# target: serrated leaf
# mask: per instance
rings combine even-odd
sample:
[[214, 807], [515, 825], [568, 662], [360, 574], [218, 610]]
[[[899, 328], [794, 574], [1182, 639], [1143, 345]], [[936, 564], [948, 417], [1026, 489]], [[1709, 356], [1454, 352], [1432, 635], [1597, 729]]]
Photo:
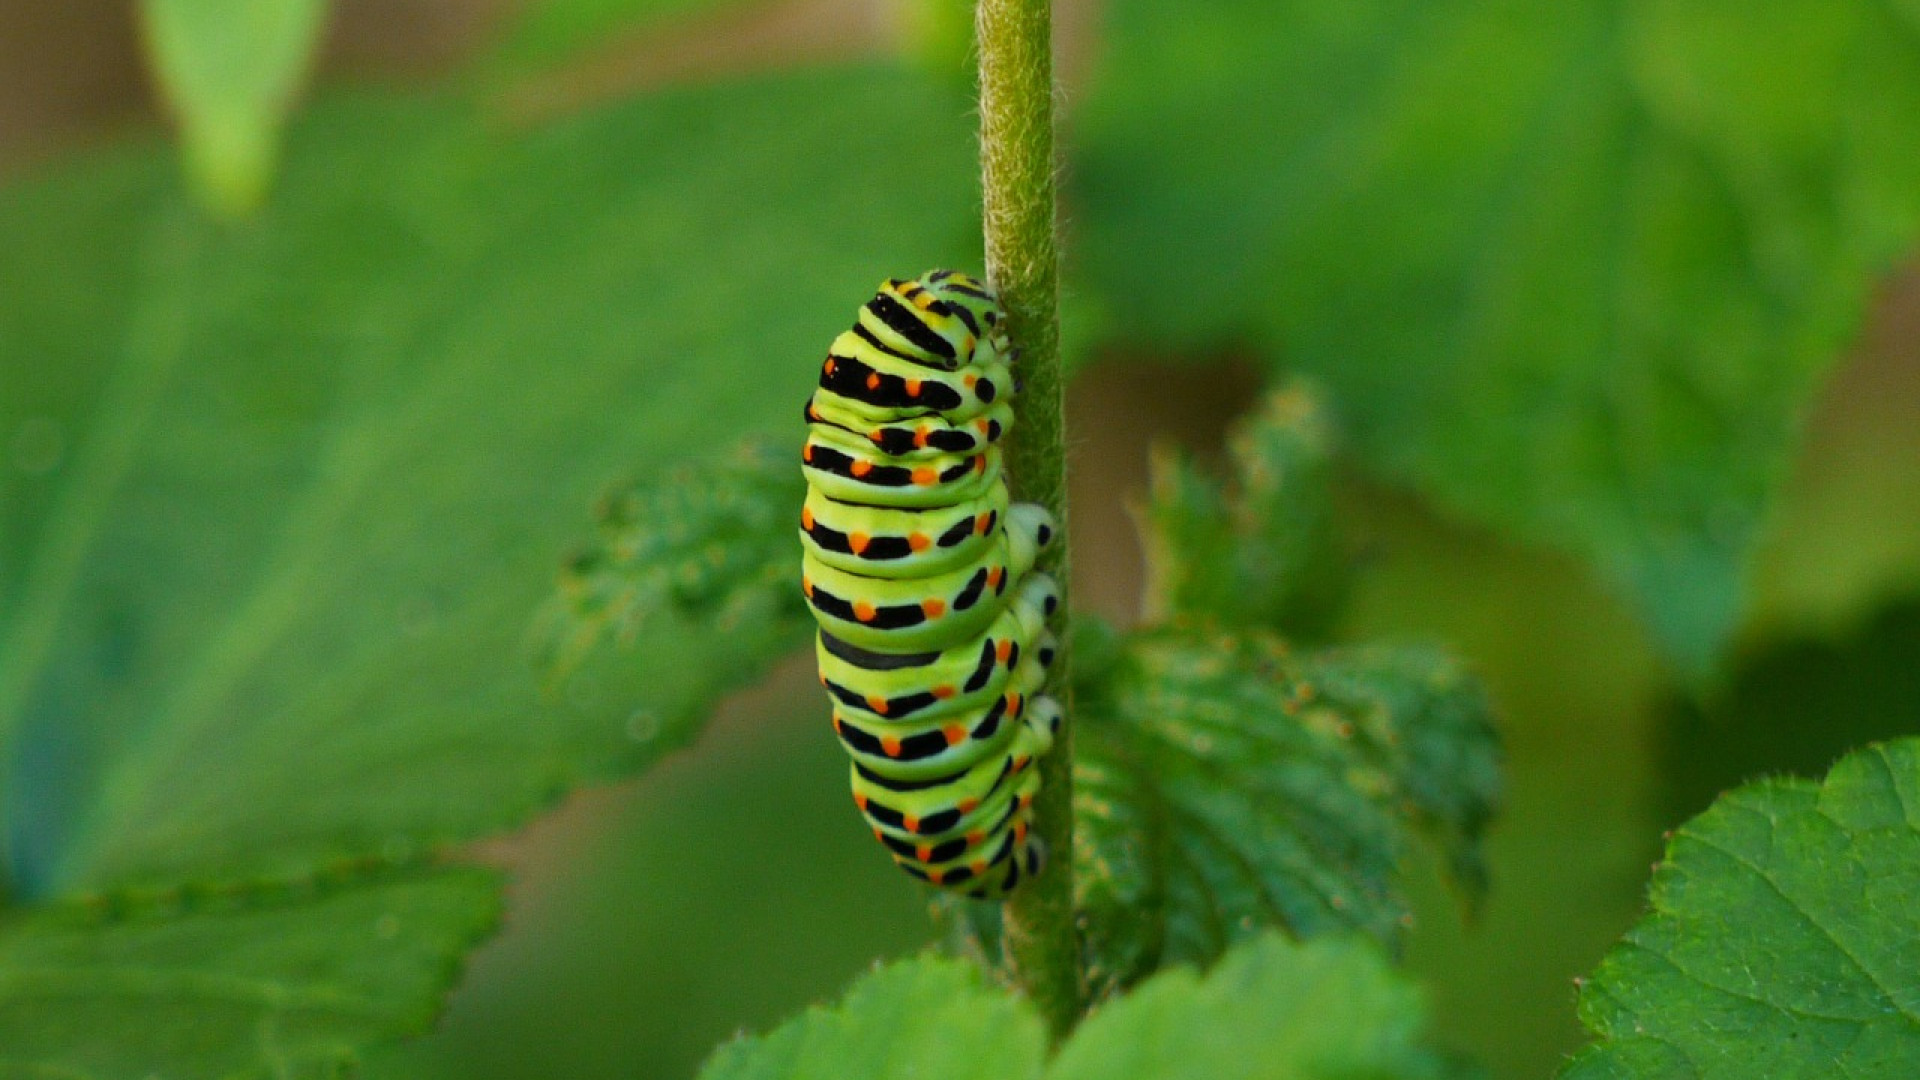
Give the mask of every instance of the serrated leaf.
[[1495, 748], [1484, 694], [1454, 666], [1435, 655], [1385, 650], [1296, 657], [1278, 639], [1260, 633], [1208, 634], [1175, 629], [1144, 633], [1126, 640], [1117, 658], [1081, 672], [1076, 691], [1076, 786], [1081, 904], [1088, 917], [1089, 970], [1097, 986], [1124, 985], [1163, 965], [1208, 962], [1234, 943], [1275, 925], [1302, 937], [1358, 929], [1384, 940], [1394, 939], [1406, 912], [1393, 878], [1415, 821], [1443, 821], [1451, 854], [1470, 890], [1479, 888], [1478, 838], [1492, 807]]
[[1257, 414], [1237, 426], [1228, 442], [1232, 473], [1225, 485], [1176, 451], [1162, 450], [1153, 457], [1148, 502], [1140, 519], [1149, 575], [1143, 613], [1148, 622], [1199, 616], [1227, 623], [1267, 626], [1295, 639], [1320, 637], [1339, 612], [1349, 577], [1334, 522], [1329, 476], [1332, 436], [1324, 407], [1314, 392], [1297, 382], [1270, 395]]
[[916, 1080], [1018, 1080], [1038, 1077], [1047, 1042], [1042, 1024], [1025, 1001], [984, 983], [977, 967], [964, 961], [926, 956], [888, 965], [857, 982], [838, 1005], [830, 1009], [817, 1008], [762, 1037], [742, 1039], [720, 1048], [701, 1070], [699, 1080], [841, 1080], [848, 1077], [912, 1077]]
[[544, 663], [560, 678], [576, 669], [587, 654], [606, 645], [631, 646], [638, 634], [676, 620], [690, 628], [685, 632], [734, 633], [744, 626], [765, 624], [797, 647], [813, 624], [795, 583], [794, 507], [804, 500], [804, 483], [791, 451], [760, 441], [742, 446], [732, 457], [696, 461], [608, 496], [600, 505], [599, 537], [566, 565], [542, 632]]
[[829, 72], [659, 96], [503, 144], [460, 107], [362, 98], [321, 107], [293, 144], [282, 197], [245, 232], [202, 225], [146, 157], [71, 170], [7, 194], [1, 206], [0, 432], [56, 433], [60, 454], [33, 451], [42, 468], [5, 473], [10, 508], [0, 563], [0, 740], [12, 885], [29, 896], [206, 880], [291, 877], [342, 856], [412, 853], [514, 822], [571, 784], [641, 765], [691, 735], [714, 699], [789, 640], [759, 625], [728, 636], [651, 631], [621, 664], [585, 671], [544, 700], [525, 651], [526, 628], [592, 498], [644, 461], [666, 466], [791, 422], [819, 350], [881, 275], [951, 261], [970, 231], [970, 134], [957, 100], [889, 69]]
[[159, 83], [180, 127], [187, 170], [204, 201], [215, 211], [232, 218], [253, 212], [265, 197], [276, 164], [282, 128], [295, 96], [307, 77], [325, 22], [328, 0], [141, 0], [146, 44]]
[[[1235, 947], [1204, 977], [1187, 968], [1163, 972], [1128, 995], [1103, 1005], [1081, 1025], [1043, 1072], [1047, 1080], [1175, 1080], [1229, 1077], [1346, 1080], [1363, 1077], [1415, 1080], [1453, 1075], [1444, 1059], [1421, 1045], [1426, 1012], [1419, 991], [1392, 970], [1372, 943], [1349, 939], [1297, 944], [1267, 933]], [[1024, 999], [984, 984], [975, 966], [958, 960], [923, 957], [889, 965], [861, 979], [834, 1007], [812, 1010], [765, 1036], [741, 1039], [719, 1049], [700, 1072], [700, 1080], [836, 1080], [843, 1077], [913, 1077], [917, 1080], [1037, 1080], [1047, 1046], [1041, 1024]]]
[[1359, 449], [1378, 469], [1416, 481], [1447, 506], [1512, 533], [1582, 553], [1634, 601], [1683, 670], [1705, 671], [1741, 615], [1746, 571], [1812, 391], [1860, 322], [1874, 279], [1911, 246], [1920, 216], [1920, 128], [1900, 120], [1920, 108], [1920, 23], [1874, 0], [1791, 0], [1777, 4], [1508, 0], [1373, 0], [1344, 4], [1223, 0], [1192, 7], [1172, 26], [1159, 3], [1123, 0], [1106, 14], [1113, 40], [1076, 120], [1079, 252], [1110, 336], [1202, 348], [1248, 338], [1271, 360], [1324, 378]]
[[1580, 1015], [1600, 1041], [1576, 1057], [1560, 1075], [1567, 1080], [1620, 1077], [1775, 1078], [1849, 1077], [1858, 1080], [1902, 1080], [1920, 1073], [1920, 812], [1920, 740], [1908, 739], [1855, 752], [1835, 766], [1823, 783], [1778, 779], [1738, 788], [1675, 833], [1651, 886], [1651, 912], [1610, 952], [1580, 995]]
[[1480, 903], [1489, 885], [1483, 840], [1503, 800], [1503, 784], [1498, 736], [1491, 722], [1492, 706], [1482, 686], [1451, 657], [1436, 649], [1372, 646], [1333, 649], [1305, 657], [1301, 668], [1323, 703], [1352, 718], [1359, 736], [1351, 745], [1393, 777], [1401, 813], [1426, 829], [1438, 841], [1454, 880], [1471, 907]]
[[166, 901], [166, 908], [123, 914], [72, 906], [34, 912], [0, 912], [0, 1075], [95, 1080], [141, 1080], [159, 1075], [190, 1077], [344, 1076], [358, 1044], [425, 1028], [455, 972], [454, 958], [491, 928], [498, 914], [497, 876], [479, 870], [443, 870], [282, 893], [183, 894]]
[[1087, 1018], [1046, 1073], [1049, 1080], [1211, 1080], [1224, 1077], [1320, 1080], [1441, 1078], [1452, 1074], [1446, 1061], [1421, 1044], [1426, 1012], [1418, 990], [1392, 970], [1371, 942], [1349, 939], [1294, 943], [1267, 933], [1233, 949], [1204, 978], [1187, 969], [1165, 972]]

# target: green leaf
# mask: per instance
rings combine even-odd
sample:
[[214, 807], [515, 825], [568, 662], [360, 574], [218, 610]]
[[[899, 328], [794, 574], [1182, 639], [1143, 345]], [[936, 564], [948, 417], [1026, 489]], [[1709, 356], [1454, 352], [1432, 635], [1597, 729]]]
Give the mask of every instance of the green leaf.
[[256, 211], [268, 192], [285, 119], [308, 73], [325, 24], [326, 0], [142, 0], [146, 46], [158, 81], [180, 127], [187, 171], [207, 207], [224, 216], [237, 217]]
[[1401, 814], [1417, 823], [1438, 842], [1455, 882], [1471, 907], [1483, 899], [1490, 882], [1482, 842], [1503, 799], [1501, 761], [1490, 701], [1481, 686], [1451, 656], [1437, 650], [1374, 645], [1326, 651], [1306, 657], [1301, 668], [1323, 704], [1353, 718], [1358, 737], [1350, 745], [1374, 767], [1392, 777]]
[[[84, 894], [112, 907], [159, 897], [301, 887], [339, 866], [414, 865], [444, 846], [516, 823], [572, 786], [639, 768], [699, 731], [716, 700], [793, 642], [778, 625], [694, 635], [673, 619], [637, 632], [632, 650], [543, 689], [528, 649], [528, 630], [593, 499], [630, 473], [724, 453], [747, 433], [791, 429], [821, 349], [880, 278], [953, 261], [971, 238], [971, 134], [958, 99], [892, 69], [826, 71], [659, 96], [508, 140], [457, 103], [356, 96], [317, 104], [293, 133], [279, 197], [243, 229], [216, 227], [191, 210], [160, 147], [128, 147], [76, 162], [0, 192], [0, 523], [0, 823], [8, 900], [51, 905]], [[434, 938], [439, 971], [466, 945]], [[44, 1023], [80, 1025], [80, 1016], [49, 1008]], [[389, 1017], [354, 1030], [397, 1031]]]
[[928, 956], [892, 964], [865, 977], [832, 1009], [815, 1009], [763, 1037], [741, 1039], [720, 1048], [701, 1070], [699, 1080], [839, 1080], [846, 1077], [913, 1077], [917, 1080], [1036, 1079], [1046, 1052], [1045, 1028], [1024, 1001], [985, 984], [974, 964]]
[[[1418, 990], [1391, 970], [1377, 948], [1362, 940], [1323, 940], [1302, 945], [1265, 933], [1231, 950], [1205, 978], [1186, 968], [1166, 972], [1089, 1016], [1044, 1071], [1048, 1080], [1175, 1080], [1228, 1077], [1346, 1080], [1368, 1077], [1415, 1080], [1456, 1075], [1442, 1058], [1421, 1045], [1426, 1012]], [[973, 964], [923, 956], [887, 966], [864, 978], [832, 1009], [815, 1009], [763, 1037], [744, 1038], [719, 1049], [700, 1073], [700, 1080], [805, 1080], [816, 1078], [912, 1076], [919, 1080], [1034, 1080], [1042, 1075], [1045, 1032], [1025, 1000], [984, 984]]]
[[631, 645], [639, 633], [676, 617], [696, 632], [734, 634], [747, 625], [765, 624], [782, 629], [775, 637], [799, 645], [813, 625], [795, 582], [794, 508], [804, 500], [804, 483], [789, 448], [751, 442], [730, 458], [693, 462], [602, 500], [597, 541], [568, 562], [542, 632], [544, 662], [560, 676], [573, 672], [593, 650], [612, 643]]
[[1324, 940], [1299, 945], [1267, 933], [1234, 949], [1203, 978], [1190, 970], [1167, 971], [1089, 1017], [1062, 1050], [1047, 1073], [1048, 1080], [1192, 1080], [1237, 1077], [1294, 1080], [1408, 1079], [1453, 1076], [1445, 1060], [1420, 1044], [1426, 1013], [1418, 990], [1392, 971], [1377, 949], [1364, 940]]
[[1674, 834], [1651, 886], [1651, 912], [1611, 951], [1581, 993], [1580, 1016], [1601, 1041], [1583, 1052], [1560, 1074], [1569, 1080], [1610, 1077], [1771, 1078], [1832, 1077], [1894, 1080], [1920, 1074], [1920, 846], [1920, 740], [1908, 739], [1855, 752], [1837, 764], [1821, 784], [1796, 779], [1761, 782], [1735, 790]]
[[1478, 842], [1496, 793], [1493, 738], [1483, 692], [1454, 665], [1435, 655], [1384, 650], [1296, 657], [1277, 638], [1257, 633], [1213, 635], [1171, 629], [1136, 635], [1107, 663], [1082, 666], [1076, 692], [1076, 797], [1081, 843], [1077, 852], [1092, 978], [1097, 986], [1125, 985], [1166, 964], [1209, 962], [1235, 942], [1275, 925], [1302, 937], [1354, 929], [1391, 940], [1406, 914], [1394, 876], [1415, 821], [1440, 822], [1470, 891], [1481, 886]]
[[1107, 12], [1113, 40], [1078, 118], [1077, 219], [1085, 288], [1098, 296], [1108, 335], [1199, 349], [1247, 339], [1273, 360], [1324, 379], [1360, 451], [1380, 470], [1415, 482], [1456, 513], [1583, 554], [1637, 603], [1673, 659], [1696, 675], [1708, 667], [1740, 616], [1751, 551], [1771, 507], [1809, 395], [1858, 326], [1875, 278], [1912, 244], [1920, 212], [1920, 128], [1896, 119], [1920, 109], [1920, 25], [1909, 12], [1866, 0], [1680, 3], [1363, 0], [1353, 4], [1213, 0], [1170, 24], [1157, 3], [1123, 0]]
[[493, 873], [446, 869], [286, 893], [177, 894], [164, 909], [116, 915], [72, 906], [31, 912], [0, 912], [0, 1076], [141, 1080], [158, 1075], [205, 1077], [344, 1076], [358, 1043], [424, 1029], [454, 975], [454, 958], [491, 928], [497, 916], [498, 883]]
[[0, 432], [64, 446], [53, 465], [5, 473], [11, 513], [0, 553], [0, 741], [11, 878], [27, 896], [301, 874], [336, 858], [385, 853], [398, 860], [517, 821], [573, 784], [637, 767], [693, 734], [713, 700], [791, 640], [771, 626], [694, 637], [668, 626], [641, 634], [621, 664], [588, 668], [545, 696], [528, 661], [525, 632], [585, 508], [622, 473], [723, 451], [747, 432], [787, 425], [813, 374], [810, 360], [881, 276], [951, 260], [969, 236], [970, 136], [956, 100], [889, 69], [814, 74], [663, 96], [503, 144], [460, 108], [363, 98], [322, 107], [293, 143], [282, 197], [247, 231], [200, 224], [145, 159], [55, 174], [0, 201]]
[[1239, 425], [1229, 439], [1232, 486], [1222, 485], [1172, 448], [1157, 452], [1151, 463], [1150, 498], [1141, 522], [1149, 576], [1144, 614], [1148, 622], [1183, 616], [1270, 627], [1297, 639], [1323, 636], [1340, 610], [1350, 576], [1334, 522], [1329, 473], [1333, 439], [1323, 405], [1312, 391], [1297, 383], [1270, 395], [1260, 413]]

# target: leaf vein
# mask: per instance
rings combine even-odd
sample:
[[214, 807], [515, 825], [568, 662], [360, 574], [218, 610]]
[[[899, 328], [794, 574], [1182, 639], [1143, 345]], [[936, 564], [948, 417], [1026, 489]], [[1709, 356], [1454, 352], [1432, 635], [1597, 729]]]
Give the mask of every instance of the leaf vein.
[[1891, 1004], [1904, 1016], [1915, 1024], [1920, 1026], [1920, 1013], [1916, 1013], [1894, 993], [1892, 989], [1839, 939], [1832, 929], [1822, 922], [1797, 898], [1792, 895], [1764, 868], [1743, 854], [1694, 830], [1685, 830], [1692, 839], [1708, 849], [1719, 852], [1765, 883], [1805, 923], [1816, 930]]

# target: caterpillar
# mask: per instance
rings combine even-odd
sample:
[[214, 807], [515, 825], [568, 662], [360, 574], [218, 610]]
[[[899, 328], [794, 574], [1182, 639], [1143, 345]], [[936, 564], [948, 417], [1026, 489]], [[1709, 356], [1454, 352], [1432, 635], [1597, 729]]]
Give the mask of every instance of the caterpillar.
[[852, 796], [874, 834], [901, 868], [922, 880], [981, 899], [1001, 899], [1045, 864], [1045, 844], [1031, 831], [1031, 807], [1040, 783], [1035, 762], [1051, 748], [1063, 714], [1056, 700], [1040, 693], [1058, 646], [1046, 623], [1061, 601], [1054, 579], [1030, 570], [1057, 530], [1050, 514], [1037, 503], [1011, 503], [997, 443], [1014, 424], [1012, 356], [998, 300], [978, 280], [941, 269], [911, 281], [887, 280], [831, 345], [804, 413], [808, 431], [801, 458], [808, 489], [801, 515], [802, 589], [817, 621], [818, 672], [831, 702], [833, 728], [851, 758]]

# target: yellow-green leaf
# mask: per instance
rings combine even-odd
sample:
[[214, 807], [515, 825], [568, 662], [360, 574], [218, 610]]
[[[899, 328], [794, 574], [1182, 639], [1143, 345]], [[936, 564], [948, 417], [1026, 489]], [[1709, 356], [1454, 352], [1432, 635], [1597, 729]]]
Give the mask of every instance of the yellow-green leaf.
[[1447, 1062], [1422, 1043], [1426, 1009], [1417, 989], [1393, 972], [1376, 946], [1361, 939], [1326, 939], [1300, 945], [1270, 932], [1238, 946], [1203, 976], [1188, 968], [1166, 971], [1090, 1017], [1064, 1047], [1047, 1074], [1047, 1080], [1339, 1080], [1432, 1080], [1451, 1075]]
[[812, 1010], [763, 1037], [743, 1039], [722, 1047], [700, 1072], [700, 1080], [841, 1080], [852, 1077], [911, 1077], [918, 1080], [1036, 1080], [1047, 1044], [1044, 1029], [1025, 1001], [987, 984], [972, 963], [929, 956], [892, 964], [864, 977], [835, 1008]]
[[276, 167], [284, 123], [307, 76], [326, 21], [327, 0], [141, 0], [147, 50], [159, 84], [179, 126], [187, 171], [205, 204], [221, 215], [235, 217], [255, 211], [266, 195]]

